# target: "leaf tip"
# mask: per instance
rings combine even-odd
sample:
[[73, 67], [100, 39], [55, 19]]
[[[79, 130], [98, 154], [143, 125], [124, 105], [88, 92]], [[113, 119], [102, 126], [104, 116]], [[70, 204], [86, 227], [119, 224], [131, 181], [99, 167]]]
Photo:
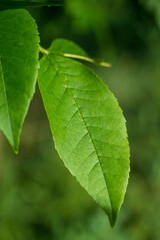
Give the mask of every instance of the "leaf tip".
[[19, 149], [19, 144], [11, 144], [11, 147], [14, 153], [14, 154], [18, 155]]
[[16, 150], [13, 150], [16, 155], [18, 155], [18, 149], [14, 149]]
[[115, 222], [116, 224], [117, 217], [114, 217], [112, 213], [112, 215], [110, 215], [107, 213], [110, 225], [112, 229], [115, 227]]
[[109, 218], [111, 228], [114, 229], [117, 218], [116, 219], [112, 219], [111, 221]]

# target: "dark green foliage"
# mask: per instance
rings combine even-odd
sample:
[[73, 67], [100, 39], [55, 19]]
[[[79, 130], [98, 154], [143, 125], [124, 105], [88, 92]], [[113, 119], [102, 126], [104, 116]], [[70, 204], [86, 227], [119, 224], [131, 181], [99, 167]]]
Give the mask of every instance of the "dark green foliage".
[[147, 10], [155, 16], [155, 20], [156, 20], [158, 26], [160, 27], [160, 1], [158, 0], [141, 0], [140, 2], [145, 6]]
[[21, 0], [17, 1], [13, 0], [3, 0], [1, 1], [0, 2], [0, 10], [10, 9], [23, 8], [30, 7], [47, 6], [62, 6], [64, 2], [64, 0], [41, 0], [37, 1], [31, 0], [25, 1]]

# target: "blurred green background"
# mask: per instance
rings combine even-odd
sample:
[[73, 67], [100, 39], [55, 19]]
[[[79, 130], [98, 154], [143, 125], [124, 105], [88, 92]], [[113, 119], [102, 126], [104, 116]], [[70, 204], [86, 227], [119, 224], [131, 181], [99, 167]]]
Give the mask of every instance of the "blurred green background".
[[38, 89], [31, 104], [30, 109], [23, 128], [19, 155], [15, 156], [3, 135], [0, 135], [0, 240], [105, 240], [160, 240], [160, 231], [160, 0], [66, 0], [64, 7], [48, 7], [28, 9], [37, 22], [41, 39], [41, 45], [47, 48], [56, 37], [67, 38], [76, 42], [86, 50], [92, 57], [103, 58], [113, 64], [111, 70], [90, 65], [100, 76], [117, 98], [123, 110], [126, 119], [131, 150], [131, 173], [127, 193], [115, 228], [111, 230], [106, 214], [95, 203], [75, 180], [64, 166], [55, 150], [48, 122]]

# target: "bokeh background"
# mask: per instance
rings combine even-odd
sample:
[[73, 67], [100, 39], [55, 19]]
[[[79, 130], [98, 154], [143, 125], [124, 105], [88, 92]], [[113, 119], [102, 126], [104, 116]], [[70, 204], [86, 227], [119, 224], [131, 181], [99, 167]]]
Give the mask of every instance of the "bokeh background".
[[37, 22], [41, 39], [41, 45], [48, 48], [53, 39], [58, 37], [73, 40], [85, 49], [92, 57], [103, 58], [112, 63], [112, 68], [108, 69], [91, 66], [100, 76], [117, 98], [123, 110], [126, 119], [131, 150], [131, 171], [129, 184], [124, 203], [121, 209], [117, 223], [114, 229], [110, 228], [107, 217], [103, 211], [89, 196], [65, 167], [55, 150], [48, 122], [38, 88], [31, 104], [23, 129], [19, 155], [14, 155], [2, 133], [0, 135], [0, 240], [7, 240], [129, 240], [160, 240], [160, 234], [160, 0], [66, 0], [64, 7], [48, 7], [28, 9]]

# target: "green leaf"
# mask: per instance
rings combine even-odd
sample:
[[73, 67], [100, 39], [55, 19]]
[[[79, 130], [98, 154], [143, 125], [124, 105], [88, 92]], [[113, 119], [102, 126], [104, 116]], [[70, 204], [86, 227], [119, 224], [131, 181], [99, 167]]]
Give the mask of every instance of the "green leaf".
[[0, 10], [9, 9], [21, 8], [30, 7], [47, 6], [62, 6], [64, 4], [64, 0], [42, 0], [36, 1], [32, 0], [24, 1], [18, 0], [20, 1], [8, 0], [6, 1], [2, 0], [0, 3]]
[[71, 54], [80, 54], [81, 50], [74, 44], [65, 40], [60, 40], [61, 43], [57, 50], [58, 40], [52, 43], [52, 47], [48, 50], [49, 53], [42, 58], [40, 62], [39, 79], [39, 86], [45, 107], [49, 120], [56, 148], [60, 156], [63, 160], [66, 166], [77, 179], [80, 183], [96, 201], [105, 210], [108, 215], [111, 225], [114, 226], [121, 205], [123, 201], [128, 181], [129, 173], [129, 148], [126, 130], [125, 120], [117, 101], [108, 88], [94, 72], [81, 63], [65, 57], [53, 54], [54, 51], [65, 52], [70, 50]]
[[27, 112], [29, 105], [34, 93], [38, 70], [39, 40], [37, 28], [34, 20], [26, 10], [8, 10], [0, 12], [0, 128], [4, 133], [8, 139], [14, 151], [17, 152], [19, 144], [19, 138], [23, 122]]
[[69, 40], [59, 38], [59, 39], [54, 40], [49, 49], [49, 51], [50, 53], [59, 54], [69, 53], [77, 55], [85, 56], [88, 57], [88, 55], [83, 49], [73, 42]]

